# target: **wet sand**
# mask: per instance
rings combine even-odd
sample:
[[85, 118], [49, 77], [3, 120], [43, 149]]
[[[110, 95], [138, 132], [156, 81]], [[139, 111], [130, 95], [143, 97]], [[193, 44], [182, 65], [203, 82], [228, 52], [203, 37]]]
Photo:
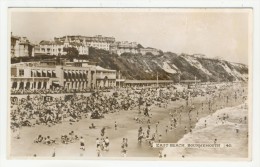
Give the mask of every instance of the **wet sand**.
[[[10, 155], [12, 158], [31, 157], [35, 154], [39, 157], [48, 158], [51, 156], [55, 147], [56, 158], [68, 158], [72, 159], [81, 157], [87, 159], [93, 157], [97, 157], [95, 141], [98, 136], [100, 139], [100, 130], [104, 127], [106, 128], [105, 135], [109, 137], [110, 143], [110, 149], [108, 152], [102, 151], [102, 157], [121, 157], [121, 146], [122, 138], [128, 138], [127, 157], [158, 157], [159, 149], [153, 148], [150, 147], [146, 141], [141, 144], [137, 142], [138, 129], [141, 125], [146, 133], [148, 117], [144, 124], [138, 124], [133, 118], [138, 115], [138, 110], [136, 109], [126, 111], [122, 111], [115, 113], [106, 114], [104, 119], [96, 119], [85, 118], [77, 122], [70, 124], [69, 122], [65, 122], [49, 127], [42, 125], [38, 125], [34, 127], [23, 127], [20, 129], [21, 139], [15, 139], [11, 133], [11, 146]], [[166, 109], [157, 107], [153, 105], [150, 114], [152, 114], [151, 123], [151, 135], [155, 130], [155, 123], [159, 121], [160, 123], [158, 127], [158, 134], [162, 135], [162, 142], [167, 143], [177, 143], [185, 134], [184, 128], [186, 125], [189, 132], [188, 107], [187, 109], [185, 100], [179, 100], [179, 101], [171, 102]], [[206, 97], [194, 97], [194, 102], [195, 110], [191, 112], [191, 126], [194, 127], [197, 122], [196, 115], [196, 111], [199, 110], [199, 119], [213, 113], [223, 105], [226, 107], [236, 106], [237, 105], [242, 104], [242, 97], [239, 97], [235, 102], [235, 99], [230, 97], [228, 105], [223, 97], [217, 98], [213, 101], [212, 109], [212, 113], [209, 113], [208, 106], [206, 102]], [[62, 135], [67, 134], [72, 131], [79, 136], [83, 136], [85, 141], [86, 149], [84, 152], [80, 150], [79, 141], [68, 144], [55, 144], [50, 146], [48, 145], [33, 143], [33, 140], [40, 134], [44, 136], [48, 135], [52, 138], [58, 138]], [[173, 111], [183, 105], [184, 106], [181, 122], [179, 121], [176, 129], [169, 131], [166, 135], [165, 128], [167, 124], [169, 127], [169, 112]], [[229, 94], [234, 93], [232, 89], [224, 90], [222, 94]], [[93, 123], [97, 126], [96, 129], [89, 129], [90, 123]], [[114, 121], [117, 121], [118, 127], [117, 131], [114, 129]], [[202, 101], [204, 104], [204, 110], [202, 111], [201, 107]]]

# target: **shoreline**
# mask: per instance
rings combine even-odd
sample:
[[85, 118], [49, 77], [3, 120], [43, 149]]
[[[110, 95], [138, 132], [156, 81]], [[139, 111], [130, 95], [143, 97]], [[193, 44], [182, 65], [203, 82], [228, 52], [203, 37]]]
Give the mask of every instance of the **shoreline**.
[[[164, 148], [162, 153], [168, 156], [183, 158], [208, 158], [216, 157], [227, 158], [243, 158], [248, 159], [248, 124], [247, 120], [242, 119], [240, 123], [240, 119], [248, 116], [247, 113], [247, 109], [244, 104], [232, 107], [228, 107], [218, 110], [213, 114], [202, 118], [197, 122], [193, 132], [184, 135], [177, 143], [178, 144], [203, 143], [214, 144], [214, 139], [218, 139], [217, 140], [216, 144], [220, 144], [224, 147], [220, 148], [202, 148], [204, 149], [196, 148]], [[219, 116], [224, 114], [228, 114], [229, 118], [225, 121], [219, 120]], [[239, 129], [240, 132], [236, 133], [236, 125]], [[204, 121], [207, 120], [207, 125], [205, 128]], [[229, 154], [223, 154], [227, 152]], [[228, 146], [224, 145], [228, 144]], [[225, 157], [221, 156], [225, 155]]]

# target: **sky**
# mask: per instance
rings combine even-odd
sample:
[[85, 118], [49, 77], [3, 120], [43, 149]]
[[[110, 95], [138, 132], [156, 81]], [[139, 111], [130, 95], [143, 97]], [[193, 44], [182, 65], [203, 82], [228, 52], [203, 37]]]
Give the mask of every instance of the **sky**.
[[10, 9], [10, 30], [14, 35], [27, 37], [30, 41], [39, 43], [42, 40], [52, 40], [56, 37], [68, 35], [81, 35], [92, 36], [96, 35], [111, 36], [115, 37], [117, 41], [133, 41], [141, 44], [145, 47], [153, 47], [165, 51], [170, 51], [178, 54], [182, 53], [191, 54], [203, 54], [211, 58], [222, 58], [229, 61], [248, 64], [248, 60], [251, 38], [252, 38], [250, 24], [251, 10], [247, 9], [183, 9], [97, 9], [84, 8], [80, 9], [14, 9]]

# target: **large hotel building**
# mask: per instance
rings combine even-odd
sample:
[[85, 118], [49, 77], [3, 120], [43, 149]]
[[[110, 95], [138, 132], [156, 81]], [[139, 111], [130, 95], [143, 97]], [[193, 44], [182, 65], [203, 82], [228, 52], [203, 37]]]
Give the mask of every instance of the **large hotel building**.
[[90, 65], [86, 62], [64, 62], [64, 65], [57, 65], [52, 61], [44, 61], [40, 62], [24, 62], [13, 64], [11, 66], [11, 86], [12, 90], [26, 89], [30, 89], [34, 90], [39, 89], [54, 89], [57, 87], [62, 87], [66, 89], [75, 89], [79, 90], [88, 89], [96, 89], [104, 87], [112, 87], [116, 86], [116, 70], [105, 69], [99, 66]]
[[53, 39], [56, 41], [63, 41], [67, 39], [69, 43], [70, 42], [84, 43], [83, 42], [89, 47], [92, 47], [109, 51], [110, 49], [110, 45], [115, 42], [115, 38], [113, 37], [105, 37], [100, 35], [92, 36], [94, 37], [88, 36], [83, 36], [78, 35], [74, 36], [70, 36], [56, 37]]

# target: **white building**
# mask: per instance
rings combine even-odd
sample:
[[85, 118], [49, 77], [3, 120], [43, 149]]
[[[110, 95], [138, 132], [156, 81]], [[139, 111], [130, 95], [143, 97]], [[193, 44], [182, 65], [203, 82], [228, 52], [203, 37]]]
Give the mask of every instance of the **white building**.
[[136, 54], [140, 53], [138, 51], [138, 44], [135, 42], [122, 41], [120, 42], [116, 42], [112, 44], [110, 49], [111, 53], [115, 53], [119, 55], [123, 54], [124, 53], [129, 53]]
[[39, 53], [41, 54], [54, 55], [58, 56], [60, 55], [64, 55], [68, 54], [64, 51], [64, 47], [65, 48], [73, 47], [77, 49], [79, 53], [79, 55], [88, 55], [89, 53], [89, 48], [86, 43], [85, 41], [75, 41], [71, 42], [67, 39], [69, 38], [65, 38], [65, 40], [63, 41], [56, 40], [52, 41], [41, 41], [39, 45]]
[[138, 44], [135, 42], [122, 41], [120, 42], [116, 42], [112, 44], [111, 44], [110, 48], [110, 52], [112, 53], [116, 53], [116, 54], [120, 55], [124, 53], [129, 53], [136, 54], [147, 55], [145, 54], [150, 53], [154, 55], [159, 55], [159, 50], [154, 48], [149, 47], [145, 48], [138, 47]]
[[11, 35], [11, 57], [34, 57], [34, 44], [33, 44], [25, 37], [20, 37]]
[[53, 38], [57, 41], [63, 41], [67, 38], [69, 42], [81, 42], [85, 41], [86, 45], [90, 47], [95, 47], [93, 48], [101, 49], [109, 51], [110, 49], [110, 45], [115, 42], [115, 38], [113, 37], [105, 37], [101, 35], [97, 35], [92, 37], [90, 36], [83, 36], [77, 35], [75, 36], [66, 36], [57, 38]]

